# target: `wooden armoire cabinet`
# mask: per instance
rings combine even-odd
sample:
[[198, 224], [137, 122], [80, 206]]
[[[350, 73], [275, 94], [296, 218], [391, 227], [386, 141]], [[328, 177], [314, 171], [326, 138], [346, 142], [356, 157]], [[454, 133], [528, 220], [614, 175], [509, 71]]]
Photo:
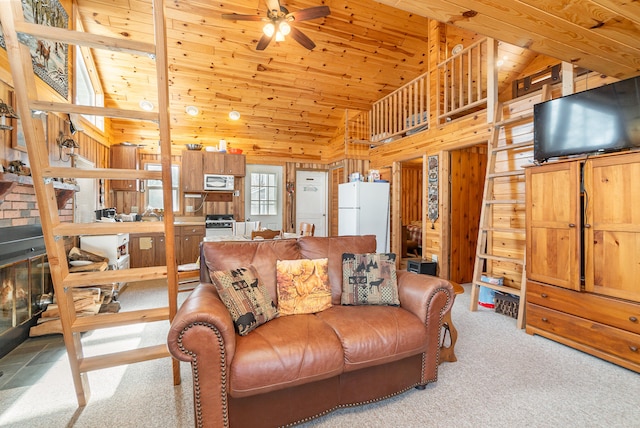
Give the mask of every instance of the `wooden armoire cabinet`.
[[526, 172], [527, 272], [526, 311], [526, 333], [540, 335], [599, 357], [640, 373], [640, 256], [640, 151], [561, 161], [528, 168]]

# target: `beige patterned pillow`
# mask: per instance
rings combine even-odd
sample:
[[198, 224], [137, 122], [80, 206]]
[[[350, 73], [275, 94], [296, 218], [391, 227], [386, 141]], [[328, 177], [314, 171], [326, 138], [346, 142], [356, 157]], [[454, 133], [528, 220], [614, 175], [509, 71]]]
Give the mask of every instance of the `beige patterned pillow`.
[[278, 309], [270, 297], [267, 290], [261, 283], [254, 267], [250, 266], [226, 271], [215, 271], [210, 274], [212, 281], [216, 288], [221, 299], [229, 311], [231, 315], [238, 333], [244, 336], [259, 326], [278, 316]]
[[331, 307], [331, 291], [328, 274], [328, 258], [321, 259], [277, 260], [277, 278], [278, 306], [280, 315], [306, 314], [320, 312]]
[[391, 305], [396, 306], [400, 304], [397, 290], [396, 255], [392, 253], [370, 253], [360, 254], [344, 253], [342, 257], [343, 265], [343, 290], [341, 300], [342, 305]]

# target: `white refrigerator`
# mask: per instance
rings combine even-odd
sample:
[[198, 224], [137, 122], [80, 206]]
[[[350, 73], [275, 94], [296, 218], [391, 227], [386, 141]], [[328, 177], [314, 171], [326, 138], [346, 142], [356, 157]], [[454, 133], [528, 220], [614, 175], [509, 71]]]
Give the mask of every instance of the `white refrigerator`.
[[390, 242], [389, 220], [390, 216], [389, 200], [390, 184], [383, 182], [351, 182], [339, 184], [338, 201], [338, 235], [376, 235], [377, 248], [378, 253], [389, 252]]

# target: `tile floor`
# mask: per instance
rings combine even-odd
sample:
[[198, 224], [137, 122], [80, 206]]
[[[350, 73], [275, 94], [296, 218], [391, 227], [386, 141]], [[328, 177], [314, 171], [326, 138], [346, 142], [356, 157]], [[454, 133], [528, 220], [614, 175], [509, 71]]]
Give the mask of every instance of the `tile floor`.
[[66, 353], [62, 335], [48, 335], [39, 337], [29, 338], [9, 353], [0, 359], [0, 390], [5, 390], [18, 387], [34, 385], [51, 367], [56, 362]]

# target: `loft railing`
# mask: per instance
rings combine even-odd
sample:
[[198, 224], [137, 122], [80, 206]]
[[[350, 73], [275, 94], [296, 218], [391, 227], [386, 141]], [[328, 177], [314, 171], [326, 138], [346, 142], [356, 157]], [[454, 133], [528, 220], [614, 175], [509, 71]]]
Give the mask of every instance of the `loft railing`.
[[427, 72], [373, 104], [370, 114], [371, 130], [371, 139], [373, 143], [386, 141], [395, 137], [424, 129], [428, 126], [429, 108], [429, 88], [428, 81], [429, 73]]
[[[428, 128], [430, 104], [429, 71], [374, 103], [370, 111], [359, 113], [346, 121], [346, 129], [347, 141], [353, 143], [381, 144]], [[438, 65], [436, 70], [438, 103], [432, 103], [437, 105], [437, 120], [440, 124], [488, 107], [489, 50], [489, 39], [483, 39], [475, 43]]]
[[474, 43], [455, 55], [439, 64], [437, 68], [438, 87], [441, 91], [437, 117], [440, 124], [482, 108], [486, 108], [487, 100], [487, 76], [488, 40], [484, 39]]
[[371, 123], [370, 121], [371, 111], [361, 111], [347, 120], [346, 129], [347, 141], [351, 143], [355, 143], [372, 144], [371, 137]]

